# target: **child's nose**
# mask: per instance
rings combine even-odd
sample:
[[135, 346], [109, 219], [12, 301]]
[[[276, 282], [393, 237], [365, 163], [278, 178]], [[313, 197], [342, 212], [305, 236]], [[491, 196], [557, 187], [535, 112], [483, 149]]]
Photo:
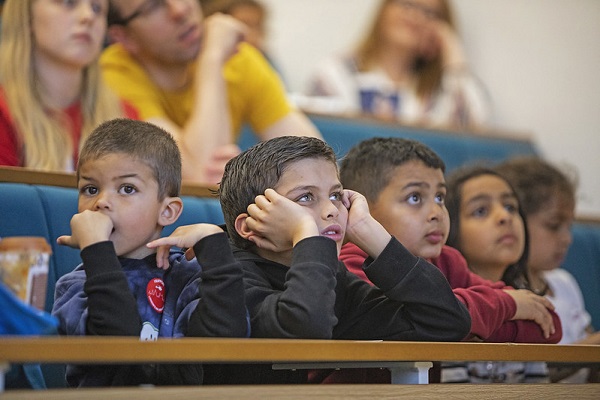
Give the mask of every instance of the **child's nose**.
[[430, 205], [428, 213], [429, 217], [428, 219], [431, 221], [435, 220], [439, 220], [443, 217], [444, 211], [444, 206], [436, 203], [434, 203]]
[[96, 14], [95, 13], [93, 9], [93, 5], [82, 2], [79, 6], [78, 9], [79, 13], [79, 17], [83, 20], [87, 22], [92, 20]]
[[571, 227], [569, 226], [565, 226], [560, 229], [560, 238], [561, 242], [567, 246], [569, 246], [572, 242], [572, 236]]
[[323, 211], [323, 216], [324, 214], [325, 219], [335, 218], [339, 215], [339, 211], [338, 207], [334, 202], [328, 201], [327, 201]]
[[500, 224], [504, 224], [511, 223], [514, 216], [514, 215], [503, 207], [498, 207], [497, 215], [498, 221]]
[[99, 194], [96, 198], [95, 204], [94, 205], [94, 210], [110, 209], [110, 201], [107, 195], [103, 194]]

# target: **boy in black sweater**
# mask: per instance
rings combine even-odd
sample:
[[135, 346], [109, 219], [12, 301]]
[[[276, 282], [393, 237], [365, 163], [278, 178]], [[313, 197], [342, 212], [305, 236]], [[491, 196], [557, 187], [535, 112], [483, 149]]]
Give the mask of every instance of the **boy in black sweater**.
[[[324, 141], [315, 138], [290, 136], [272, 139], [258, 144], [228, 162], [220, 185], [219, 194], [228, 232], [234, 245], [234, 256], [243, 264], [246, 300], [250, 314], [252, 337], [277, 338], [376, 340], [459, 341], [469, 333], [470, 317], [465, 307], [457, 300], [445, 278], [436, 267], [412, 255], [371, 216], [365, 198], [359, 193], [342, 189], [334, 152]], [[233, 373], [234, 366], [224, 370], [212, 369], [210, 381], [214, 383], [248, 383], [301, 382], [306, 380], [306, 374], [301, 371], [271, 371], [269, 365], [251, 369], [246, 366]], [[353, 241], [370, 256], [364, 264], [365, 273], [376, 286], [371, 286], [348, 271], [337, 258], [344, 240]]]

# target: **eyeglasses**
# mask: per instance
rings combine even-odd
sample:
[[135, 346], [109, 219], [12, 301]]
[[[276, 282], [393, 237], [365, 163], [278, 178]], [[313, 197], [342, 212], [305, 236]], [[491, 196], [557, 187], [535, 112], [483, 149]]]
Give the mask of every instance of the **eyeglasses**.
[[418, 11], [426, 18], [431, 20], [442, 19], [442, 12], [432, 8], [426, 6], [416, 1], [408, 0], [395, 0], [394, 3], [408, 10]]
[[133, 20], [141, 16], [148, 15], [166, 6], [167, 0], [146, 0], [132, 13], [128, 17], [120, 18], [115, 18], [109, 23], [120, 25], [127, 25]]

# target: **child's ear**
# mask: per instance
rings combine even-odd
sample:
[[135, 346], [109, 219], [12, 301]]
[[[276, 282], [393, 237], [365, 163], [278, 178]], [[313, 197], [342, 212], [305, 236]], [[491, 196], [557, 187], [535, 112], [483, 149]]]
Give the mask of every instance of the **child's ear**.
[[247, 240], [253, 241], [251, 238], [257, 234], [249, 228], [246, 222], [247, 218], [249, 217], [247, 213], [242, 213], [236, 218], [235, 223], [235, 229], [239, 236]]
[[178, 197], [168, 197], [163, 200], [163, 204], [162, 209], [160, 213], [158, 223], [162, 226], [167, 226], [172, 224], [177, 221], [183, 210], [183, 204], [182, 200]]

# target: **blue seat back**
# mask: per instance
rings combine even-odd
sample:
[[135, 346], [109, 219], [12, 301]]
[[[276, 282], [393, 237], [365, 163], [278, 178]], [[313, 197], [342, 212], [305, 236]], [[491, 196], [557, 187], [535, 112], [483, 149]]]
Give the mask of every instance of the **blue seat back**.
[[[495, 163], [517, 155], [534, 155], [538, 152], [530, 141], [507, 138], [469, 135], [465, 134], [430, 129], [414, 128], [392, 124], [367, 120], [353, 119], [344, 119], [312, 115], [311, 119], [323, 136], [324, 140], [333, 148], [339, 158], [343, 157], [350, 149], [361, 141], [375, 137], [400, 137], [419, 141], [429, 146], [444, 160], [448, 172], [466, 163], [477, 162]], [[245, 127], [238, 142], [240, 148], [245, 149], [257, 143], [258, 139], [249, 127]]]
[[579, 284], [582, 291], [587, 311], [591, 314], [592, 319], [592, 323], [596, 331], [600, 330], [600, 223], [575, 223], [572, 229], [573, 241], [563, 264], [563, 267], [573, 275]]

